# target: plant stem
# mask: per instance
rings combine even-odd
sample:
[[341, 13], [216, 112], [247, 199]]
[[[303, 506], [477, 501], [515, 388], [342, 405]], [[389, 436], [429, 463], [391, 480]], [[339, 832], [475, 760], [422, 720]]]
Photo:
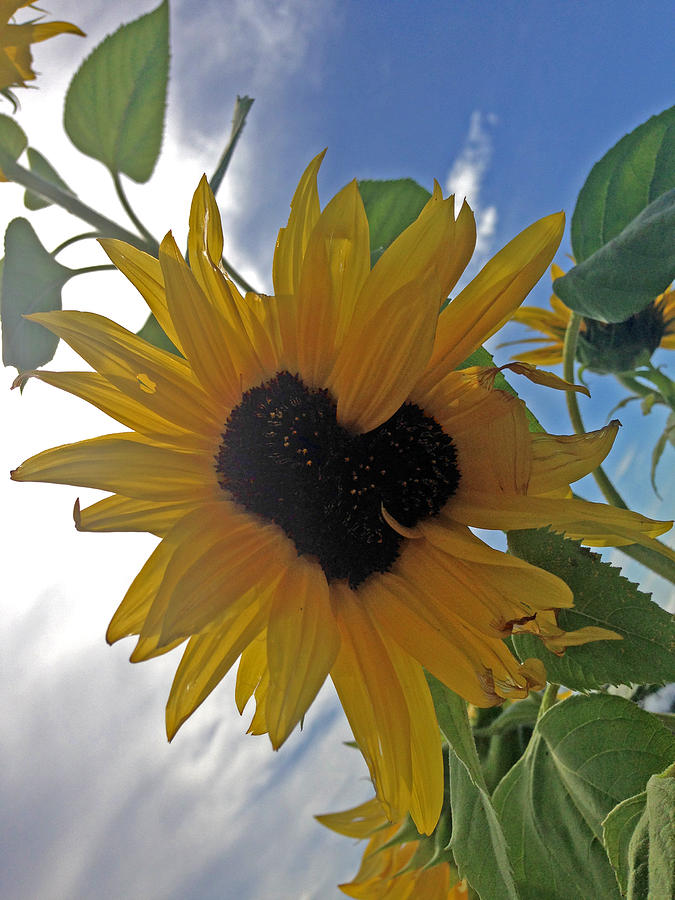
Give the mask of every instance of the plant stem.
[[52, 184], [19, 164], [4, 151], [0, 150], [0, 168], [8, 179], [19, 184], [47, 200], [60, 206], [68, 212], [93, 226], [102, 235], [118, 238], [153, 255], [157, 255], [157, 244], [150, 245], [146, 240], [131, 232], [96, 211], [71, 194]]
[[[650, 546], [631, 544], [618, 547], [619, 550], [669, 581], [675, 584], [675, 551], [657, 539], [649, 539]], [[568, 323], [563, 346], [563, 377], [569, 382], [574, 382], [574, 365], [577, 339], [582, 317], [573, 312]], [[628, 509], [627, 505], [601, 466], [597, 466], [591, 473], [606, 501], [617, 508]], [[578, 434], [586, 434], [580, 412], [576, 392], [568, 391], [566, 395], [567, 407], [574, 431]]]
[[623, 374], [619, 375], [618, 374], [614, 377], [625, 387], [634, 393], [642, 397], [646, 397], [654, 394], [654, 390], [638, 381], [636, 378], [631, 375]]
[[118, 198], [129, 218], [149, 245], [158, 246], [158, 242], [143, 224], [135, 213], [129, 202], [122, 185], [119, 173], [113, 171], [112, 175], [113, 181]]
[[237, 96], [232, 121], [232, 127], [229, 140], [222, 154], [215, 171], [209, 182], [211, 188], [214, 194], [216, 194], [221, 184], [229, 164], [235, 148], [244, 127], [247, 115], [254, 101], [253, 99], [246, 96], [242, 97]]
[[557, 696], [560, 686], [558, 683], [548, 683], [543, 695], [537, 718], [538, 719], [550, 708], [557, 702]]
[[102, 236], [99, 231], [91, 231], [76, 235], [64, 241], [60, 244], [52, 251], [51, 255], [55, 257], [59, 253], [67, 247], [81, 240], [97, 238]]
[[101, 264], [99, 265], [94, 265], [73, 270], [73, 276], [78, 275], [87, 274], [95, 272], [103, 271], [116, 270], [117, 267], [112, 264]]

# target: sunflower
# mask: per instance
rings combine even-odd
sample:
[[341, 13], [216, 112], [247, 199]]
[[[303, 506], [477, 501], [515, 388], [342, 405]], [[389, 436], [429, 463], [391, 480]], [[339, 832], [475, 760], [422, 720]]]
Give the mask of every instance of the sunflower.
[[136, 286], [181, 356], [159, 349], [101, 315], [69, 310], [29, 316], [62, 338], [96, 371], [27, 373], [89, 401], [132, 430], [50, 449], [30, 458], [11, 474], [17, 481], [42, 481], [100, 488], [112, 495], [74, 513], [82, 531], [149, 531], [162, 539], [131, 585], [108, 628], [108, 641], [138, 635], [131, 661], [146, 660], [187, 642], [168, 699], [166, 721], [170, 740], [239, 658], [235, 697], [240, 712], [253, 695], [257, 706], [249, 731], [268, 734], [275, 749], [284, 742], [330, 674], [389, 819], [397, 820], [410, 810], [420, 832], [430, 832], [438, 820], [443, 790], [441, 741], [423, 667], [479, 707], [525, 696], [546, 680], [541, 662], [518, 663], [503, 640], [516, 628], [534, 631], [557, 646], [612, 634], [594, 630], [566, 637], [556, 624], [554, 610], [572, 605], [571, 591], [559, 578], [484, 544], [468, 528], [506, 529], [548, 526], [596, 545], [646, 542], [670, 527], [629, 512], [569, 498], [569, 484], [597, 466], [610, 449], [618, 424], [579, 437], [529, 433], [525, 407], [516, 396], [493, 388], [494, 371], [454, 369], [508, 318], [547, 267], [562, 235], [562, 214], [535, 222], [498, 253], [439, 316], [439, 309], [471, 257], [476, 236], [473, 215], [465, 204], [455, 219], [453, 198], [444, 199], [438, 185], [419, 216], [370, 268], [368, 220], [355, 181], [345, 187], [320, 211], [316, 180], [322, 153], [306, 169], [293, 198], [288, 226], [280, 230], [273, 264], [274, 296], [241, 295], [219, 266], [224, 243], [218, 209], [205, 177], [194, 194], [189, 223], [189, 267], [170, 232], [162, 242], [158, 260], [116, 239], [101, 241], [112, 261]]
[[[577, 346], [577, 359], [588, 368], [599, 373], [627, 372], [635, 368], [647, 353], [649, 358], [657, 348], [675, 349], [675, 291], [669, 288], [643, 310], [620, 323], [605, 323], [592, 319], [582, 318]], [[538, 365], [554, 365], [562, 362], [564, 337], [572, 311], [553, 293], [550, 298], [551, 310], [526, 305], [515, 311], [512, 319], [544, 335], [544, 337], [526, 339], [526, 343], [542, 344], [539, 348], [516, 354], [519, 360]], [[552, 281], [566, 274], [555, 263], [551, 268]], [[510, 341], [509, 344], [520, 344], [524, 341]]]
[[430, 841], [425, 845], [416, 838], [406, 821], [390, 823], [376, 797], [365, 803], [343, 812], [316, 816], [319, 822], [337, 833], [353, 838], [368, 840], [359, 870], [351, 882], [339, 885], [341, 891], [347, 895], [362, 900], [441, 900], [466, 900], [468, 893], [466, 882], [458, 879], [457, 871], [445, 860], [427, 867], [434, 848]]
[[25, 82], [35, 79], [36, 75], [32, 68], [31, 44], [43, 41], [62, 33], [84, 34], [77, 26], [63, 21], [40, 23], [33, 20], [20, 25], [9, 22], [18, 10], [30, 7], [37, 9], [31, 2], [22, 2], [22, 0], [0, 0], [0, 92], [12, 87], [26, 87]]

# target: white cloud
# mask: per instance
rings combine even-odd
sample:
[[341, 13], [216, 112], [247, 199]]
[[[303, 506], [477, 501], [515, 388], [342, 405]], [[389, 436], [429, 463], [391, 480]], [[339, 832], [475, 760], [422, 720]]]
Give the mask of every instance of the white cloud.
[[486, 260], [490, 253], [498, 218], [495, 205], [483, 206], [481, 196], [483, 181], [492, 159], [493, 145], [491, 130], [497, 123], [497, 117], [491, 113], [484, 114], [476, 109], [471, 116], [468, 134], [464, 145], [452, 166], [446, 181], [447, 192], [455, 194], [457, 210], [465, 198], [476, 215], [477, 231], [476, 249], [472, 269]]

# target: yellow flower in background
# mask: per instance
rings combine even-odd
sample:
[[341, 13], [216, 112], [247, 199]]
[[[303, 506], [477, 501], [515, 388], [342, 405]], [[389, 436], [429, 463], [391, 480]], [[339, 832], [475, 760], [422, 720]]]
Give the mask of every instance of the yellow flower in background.
[[[639, 364], [640, 357], [646, 353], [649, 358], [658, 347], [675, 350], [675, 291], [669, 289], [659, 296], [646, 308], [623, 322], [607, 324], [590, 319], [581, 319], [576, 358], [588, 368], [601, 373], [629, 371]], [[518, 341], [509, 341], [508, 344], [534, 343], [542, 345], [535, 349], [517, 353], [514, 358], [537, 365], [554, 365], [562, 362], [564, 337], [572, 311], [553, 293], [550, 298], [551, 310], [524, 305], [515, 312], [512, 319], [545, 336]], [[551, 268], [552, 281], [566, 274], [554, 263]]]
[[[449, 900], [466, 900], [468, 893], [466, 882], [459, 879], [447, 860], [425, 869], [426, 860], [415, 868], [414, 859], [420, 848], [420, 841], [405, 835], [406, 839], [401, 840], [402, 821], [390, 823], [377, 799], [373, 799], [344, 812], [316, 816], [317, 820], [326, 827], [348, 837], [368, 840], [359, 870], [351, 882], [339, 885], [340, 890], [348, 896], [362, 900]], [[398, 834], [400, 843], [395, 840]]]
[[17, 24], [10, 21], [18, 10], [30, 7], [35, 11], [40, 11], [33, 3], [20, 0], [0, 0], [0, 91], [15, 87], [26, 87], [25, 81], [35, 80], [36, 75], [32, 68], [32, 57], [30, 45], [43, 41], [62, 33], [85, 35], [77, 26], [63, 21], [41, 22], [34, 20], [21, 24]]
[[474, 217], [465, 203], [455, 220], [453, 198], [444, 199], [438, 186], [417, 219], [370, 268], [369, 228], [357, 184], [351, 182], [320, 210], [316, 180], [323, 153], [310, 163], [294, 195], [288, 226], [280, 230], [273, 266], [275, 296], [242, 295], [220, 267], [223, 239], [218, 207], [204, 177], [195, 192], [190, 215], [187, 265], [170, 232], [162, 243], [158, 260], [118, 240], [101, 241], [111, 259], [139, 290], [182, 357], [160, 350], [101, 315], [69, 310], [30, 316], [64, 339], [96, 371], [24, 373], [76, 394], [132, 430], [59, 447], [34, 455], [11, 474], [15, 480], [74, 484], [110, 491], [112, 495], [76, 513], [76, 525], [83, 531], [148, 531], [162, 538], [110, 621], [108, 640], [139, 635], [131, 661], [146, 660], [187, 642], [171, 690], [165, 715], [170, 739], [239, 659], [235, 698], [240, 712], [253, 695], [257, 704], [250, 731], [268, 734], [277, 749], [301, 719], [330, 674], [388, 817], [395, 821], [410, 812], [420, 832], [430, 833], [438, 818], [444, 790], [440, 735], [423, 667], [475, 705], [489, 706], [542, 687], [546, 676], [539, 660], [516, 661], [503, 640], [516, 628], [537, 633], [556, 647], [615, 635], [592, 627], [567, 635], [556, 625], [555, 610], [573, 605], [571, 591], [558, 577], [483, 544], [468, 528], [506, 529], [548, 526], [594, 545], [646, 543], [670, 527], [630, 512], [570, 498], [569, 485], [602, 462], [615, 438], [617, 424], [579, 437], [529, 433], [524, 403], [493, 386], [494, 369], [454, 369], [509, 318], [548, 265], [562, 235], [563, 215], [552, 215], [530, 226], [498, 253], [439, 316], [439, 309], [472, 256], [475, 239]]

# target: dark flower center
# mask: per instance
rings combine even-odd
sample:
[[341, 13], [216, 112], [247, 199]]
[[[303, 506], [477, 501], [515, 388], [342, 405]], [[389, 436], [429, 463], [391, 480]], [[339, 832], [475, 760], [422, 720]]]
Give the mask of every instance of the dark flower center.
[[270, 380], [246, 392], [227, 421], [216, 461], [219, 484], [244, 508], [278, 524], [295, 545], [299, 553], [315, 555], [329, 581], [347, 579], [353, 589], [374, 573], [388, 571], [398, 556], [403, 537], [385, 522], [381, 507], [400, 524], [408, 528], [437, 513], [456, 490], [460, 477], [453, 442], [437, 422], [413, 403], [405, 403], [389, 420], [366, 434], [354, 434], [337, 423], [336, 405], [327, 390], [307, 388], [298, 377], [283, 371]]

